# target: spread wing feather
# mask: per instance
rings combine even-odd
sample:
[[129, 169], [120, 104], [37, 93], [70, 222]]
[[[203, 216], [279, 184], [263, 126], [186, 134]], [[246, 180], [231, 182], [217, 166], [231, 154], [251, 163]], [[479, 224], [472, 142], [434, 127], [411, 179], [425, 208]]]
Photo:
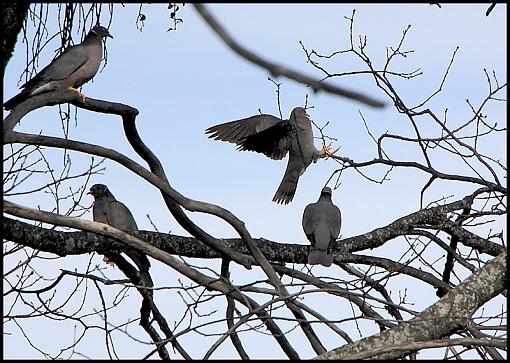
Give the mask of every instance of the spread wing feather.
[[206, 134], [210, 134], [208, 138], [234, 143], [238, 145], [238, 150], [259, 152], [273, 159], [278, 160], [282, 159], [286, 156], [289, 146], [289, 133], [292, 129], [292, 125], [286, 120], [282, 120], [272, 115], [264, 114], [249, 117], [244, 119], [232, 121], [210, 127], [206, 130]]

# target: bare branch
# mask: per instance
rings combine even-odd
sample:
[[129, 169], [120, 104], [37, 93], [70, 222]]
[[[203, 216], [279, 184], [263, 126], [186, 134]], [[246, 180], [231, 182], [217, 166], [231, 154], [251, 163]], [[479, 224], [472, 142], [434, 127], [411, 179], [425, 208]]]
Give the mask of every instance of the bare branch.
[[328, 84], [301, 74], [301, 73], [291, 70], [283, 66], [268, 61], [245, 49], [235, 42], [204, 6], [203, 4], [195, 3], [194, 6], [197, 11], [207, 23], [214, 32], [234, 51], [243, 58], [268, 70], [273, 77], [282, 75], [297, 82], [305, 84], [311, 87], [316, 92], [320, 90], [361, 102], [373, 107], [383, 107], [384, 103], [357, 92], [352, 91]]

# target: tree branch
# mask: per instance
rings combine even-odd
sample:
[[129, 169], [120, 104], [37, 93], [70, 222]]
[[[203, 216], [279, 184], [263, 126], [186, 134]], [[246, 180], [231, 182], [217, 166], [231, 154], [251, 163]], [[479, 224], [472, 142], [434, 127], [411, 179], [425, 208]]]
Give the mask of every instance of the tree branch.
[[450, 335], [460, 328], [466, 328], [469, 324], [471, 316], [478, 308], [506, 289], [507, 278], [506, 273], [506, 250], [468, 277], [463, 283], [459, 285], [436, 303], [422, 312], [419, 316], [394, 328], [383, 332], [376, 336], [371, 337], [345, 347], [335, 349], [318, 357], [320, 359], [353, 359], [358, 358], [358, 354], [382, 348], [383, 352], [373, 357], [380, 359], [397, 359], [416, 350], [416, 347], [405, 347], [387, 352], [383, 349], [388, 346], [397, 346], [440, 339]]
[[247, 50], [241, 46], [230, 36], [205, 7], [203, 4], [195, 3], [194, 6], [197, 11], [202, 17], [213, 31], [221, 38], [226, 45], [243, 58], [253, 63], [266, 69], [275, 77], [281, 75], [300, 83], [308, 85], [316, 92], [320, 90], [357, 101], [358, 101], [373, 107], [384, 107], [384, 103], [363, 94], [342, 88], [314, 79], [275, 63], [270, 62]]

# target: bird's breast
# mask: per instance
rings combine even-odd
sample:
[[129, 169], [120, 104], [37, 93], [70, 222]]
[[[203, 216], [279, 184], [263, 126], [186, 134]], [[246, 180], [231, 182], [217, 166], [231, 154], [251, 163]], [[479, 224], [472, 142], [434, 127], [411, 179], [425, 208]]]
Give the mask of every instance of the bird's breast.
[[73, 82], [72, 86], [76, 88], [79, 87], [93, 78], [99, 69], [100, 62], [95, 59], [89, 59], [85, 64], [86, 68], [82, 68], [75, 73], [72, 78]]

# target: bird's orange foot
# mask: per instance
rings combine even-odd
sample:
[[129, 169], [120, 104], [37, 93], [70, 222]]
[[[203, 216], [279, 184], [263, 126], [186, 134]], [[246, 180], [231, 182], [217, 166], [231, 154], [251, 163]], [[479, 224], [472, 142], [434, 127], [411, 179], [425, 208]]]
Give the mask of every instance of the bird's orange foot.
[[82, 103], [83, 102], [85, 103], [87, 99], [87, 96], [81, 92], [77, 89], [73, 87], [69, 87], [68, 89], [73, 92], [77, 93], [82, 99]]
[[107, 265], [114, 267], [115, 266], [114, 262], [105, 256], [104, 255], [103, 260]]
[[339, 147], [335, 150], [332, 152], [328, 151], [330, 150], [331, 143], [328, 145], [324, 145], [321, 151], [321, 152], [322, 155], [326, 155], [326, 159], [330, 158], [328, 157], [333, 157], [333, 155], [341, 148]]

